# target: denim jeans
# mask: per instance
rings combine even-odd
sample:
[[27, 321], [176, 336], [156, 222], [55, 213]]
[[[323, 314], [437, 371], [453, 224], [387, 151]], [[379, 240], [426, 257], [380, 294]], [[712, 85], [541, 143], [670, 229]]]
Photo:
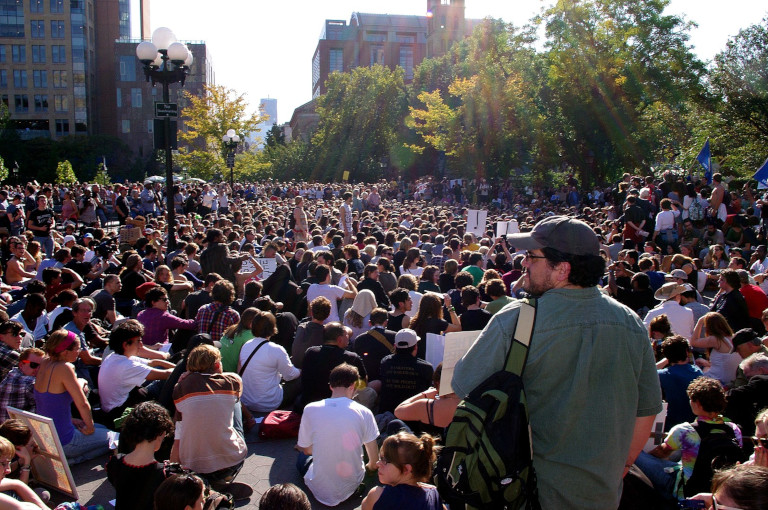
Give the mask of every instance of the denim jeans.
[[67, 444], [62, 446], [67, 459], [68, 464], [72, 465], [77, 464], [96, 457], [107, 454], [109, 450], [108, 445], [107, 435], [109, 431], [106, 427], [100, 424], [95, 424], [94, 434], [86, 435], [79, 430], [75, 428], [73, 439]]
[[641, 470], [652, 483], [656, 491], [666, 500], [676, 499], [675, 490], [675, 486], [677, 478], [677, 473], [680, 466], [678, 463], [665, 459], [658, 458], [642, 451], [635, 461], [636, 466]]
[[302, 478], [304, 477], [313, 461], [313, 457], [302, 452], [299, 452], [298, 455], [296, 465], [298, 471]]
[[42, 236], [34, 236], [34, 240], [40, 243], [42, 247], [45, 251], [47, 259], [52, 257], [54, 245], [53, 240], [50, 236], [40, 237]]

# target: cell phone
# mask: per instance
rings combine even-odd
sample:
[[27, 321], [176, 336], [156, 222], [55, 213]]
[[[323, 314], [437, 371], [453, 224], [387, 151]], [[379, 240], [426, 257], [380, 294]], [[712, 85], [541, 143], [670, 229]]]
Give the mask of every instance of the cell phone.
[[678, 502], [678, 508], [683, 509], [702, 509], [707, 507], [704, 501], [698, 500], [686, 499]]

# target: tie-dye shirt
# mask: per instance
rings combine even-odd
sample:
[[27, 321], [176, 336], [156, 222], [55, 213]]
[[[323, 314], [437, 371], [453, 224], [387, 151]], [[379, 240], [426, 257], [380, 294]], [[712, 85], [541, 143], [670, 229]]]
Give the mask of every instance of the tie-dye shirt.
[[[683, 485], [679, 479], [681, 473], [686, 481], [691, 477], [698, 454], [701, 441], [701, 437], [696, 431], [691, 423], [686, 422], [675, 426], [671, 429], [664, 443], [672, 450], [675, 451], [681, 450], [682, 454], [681, 462], [682, 468], [678, 473], [678, 486], [682, 496], [682, 489]], [[700, 417], [697, 418], [697, 421], [713, 424], [725, 424], [731, 427], [740, 446], [742, 446], [742, 435], [738, 426], [723, 416], [720, 416], [713, 420], [705, 420]]]

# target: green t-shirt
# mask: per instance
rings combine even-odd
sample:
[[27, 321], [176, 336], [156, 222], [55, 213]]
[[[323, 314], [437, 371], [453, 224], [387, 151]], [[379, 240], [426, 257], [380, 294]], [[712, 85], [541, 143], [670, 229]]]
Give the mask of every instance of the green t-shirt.
[[[534, 457], [542, 508], [597, 509], [614, 509], [618, 507], [622, 486], [622, 475], [632, 438], [636, 418], [654, 415], [661, 411], [661, 390], [647, 331], [637, 316], [627, 307], [592, 287], [581, 289], [557, 289], [548, 291], [538, 300], [536, 324], [523, 377], [530, 415]], [[519, 311], [519, 301], [495, 314], [468, 352], [455, 367], [452, 386], [457, 395], [462, 398], [491, 375], [503, 368]]]
[[471, 274], [473, 278], [473, 284], [476, 288], [482, 280], [484, 272], [480, 267], [472, 265], [474, 266], [470, 266], [466, 267], [461, 271], [467, 272]]
[[220, 340], [221, 344], [222, 368], [223, 372], [237, 372], [237, 367], [242, 346], [248, 341], [254, 338], [254, 335], [247, 329], [243, 331], [233, 339], [223, 335]]
[[503, 296], [489, 303], [488, 304], [485, 309], [488, 312], [493, 315], [500, 311], [506, 305], [515, 301], [515, 299], [509, 296]]

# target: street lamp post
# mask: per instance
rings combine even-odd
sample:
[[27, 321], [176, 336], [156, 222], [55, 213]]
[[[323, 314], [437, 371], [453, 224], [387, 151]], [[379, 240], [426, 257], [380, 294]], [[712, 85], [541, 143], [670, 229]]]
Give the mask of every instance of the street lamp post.
[[[183, 86], [193, 60], [192, 54], [185, 45], [177, 41], [176, 37], [170, 29], [161, 26], [153, 32], [152, 41], [146, 41], [139, 43], [136, 49], [137, 57], [143, 65], [146, 80], [151, 82], [153, 87], [157, 82], [163, 85], [163, 104], [170, 104], [169, 91], [169, 85], [178, 82]], [[164, 117], [164, 147], [166, 158], [166, 199], [168, 230], [168, 237], [167, 248], [169, 252], [176, 247], [175, 230], [175, 212], [173, 186], [173, 169], [171, 135], [171, 112], [169, 108]], [[177, 108], [173, 115], [177, 115]]]
[[234, 129], [229, 129], [222, 138], [224, 146], [226, 150], [226, 162], [227, 166], [230, 170], [230, 187], [234, 197], [234, 179], [233, 174], [235, 163], [235, 152], [240, 141], [240, 137], [236, 133]]

